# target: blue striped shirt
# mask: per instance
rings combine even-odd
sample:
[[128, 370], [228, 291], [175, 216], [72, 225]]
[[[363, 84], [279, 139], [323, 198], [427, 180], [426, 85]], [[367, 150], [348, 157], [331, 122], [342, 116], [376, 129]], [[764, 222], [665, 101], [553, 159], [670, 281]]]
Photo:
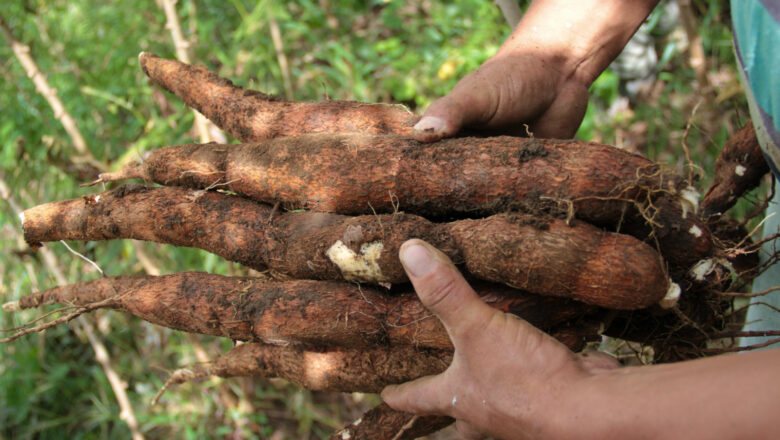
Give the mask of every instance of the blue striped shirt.
[[751, 114], [760, 144], [775, 177], [780, 178], [780, 22], [780, 0], [731, 0], [731, 9], [733, 24], [734, 45], [739, 65], [740, 76], [745, 87]]

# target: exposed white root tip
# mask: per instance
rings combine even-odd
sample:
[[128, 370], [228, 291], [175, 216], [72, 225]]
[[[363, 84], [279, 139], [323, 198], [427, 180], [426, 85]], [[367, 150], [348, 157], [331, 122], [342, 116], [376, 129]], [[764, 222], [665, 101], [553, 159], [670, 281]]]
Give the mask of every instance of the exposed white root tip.
[[680, 191], [679, 199], [682, 209], [682, 217], [686, 219], [688, 212], [694, 213], [694, 214], [698, 211], [700, 194], [694, 187], [689, 186]]
[[681, 293], [681, 289], [678, 284], [674, 283], [670, 283], [670, 285], [665, 296], [659, 303], [662, 308], [667, 309], [674, 307], [678, 303]]
[[17, 312], [23, 310], [20, 306], [18, 301], [12, 301], [14, 302], [10, 302], [3, 304], [2, 309], [6, 312]]
[[696, 237], [701, 237], [703, 233], [701, 229], [696, 225], [694, 225], [689, 229], [689, 233], [690, 233]]
[[735, 173], [736, 175], [741, 177], [744, 176], [747, 170], [747, 169], [745, 166], [741, 165], [737, 165], [735, 169]]
[[694, 279], [698, 281], [704, 281], [709, 274], [715, 269], [716, 263], [714, 259], [703, 259], [696, 263], [689, 271], [689, 276]]

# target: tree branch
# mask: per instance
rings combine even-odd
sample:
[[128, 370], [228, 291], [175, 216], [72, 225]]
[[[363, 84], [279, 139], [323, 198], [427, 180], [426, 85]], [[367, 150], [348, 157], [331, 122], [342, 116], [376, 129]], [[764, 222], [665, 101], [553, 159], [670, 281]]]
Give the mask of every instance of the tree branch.
[[17, 59], [23, 67], [27, 75], [34, 83], [38, 92], [45, 98], [50, 105], [54, 113], [54, 117], [61, 123], [71, 139], [72, 144], [79, 154], [83, 156], [93, 165], [100, 169], [104, 169], [103, 165], [95, 160], [73, 117], [67, 111], [64, 105], [57, 95], [57, 91], [48, 84], [46, 78], [30, 55], [30, 48], [15, 39], [9, 26], [2, 16], [0, 16], [0, 30], [11, 47]]
[[[191, 65], [191, 57], [190, 53], [191, 45], [186, 39], [183, 34], [178, 16], [175, 7], [176, 0], [162, 0], [161, 3], [167, 20], [166, 27], [170, 32], [173, 39], [177, 58], [181, 61]], [[224, 142], [226, 138], [217, 127], [197, 110], [192, 109], [195, 116], [195, 126], [198, 133], [200, 142], [205, 143], [215, 141], [220, 142]]]
[[[72, 328], [86, 336], [95, 353], [95, 358], [103, 370], [113, 390], [120, 408], [119, 418], [125, 421], [130, 429], [133, 440], [145, 440], [141, 431], [131, 403], [125, 390], [125, 385], [113, 366], [107, 350], [103, 342], [96, 337], [91, 323], [82, 316], [78, 316]], [[69, 284], [54, 253], [48, 248], [39, 249], [45, 264], [56, 280], [59, 285]], [[18, 216], [22, 213], [20, 206], [13, 196], [5, 180], [5, 176], [0, 172], [0, 197], [6, 201]], [[22, 233], [16, 228], [10, 228], [19, 239], [23, 240]]]
[[495, 0], [494, 3], [499, 7], [508, 23], [513, 30], [519, 22], [522, 16], [522, 11], [519, 6], [517, 0]]

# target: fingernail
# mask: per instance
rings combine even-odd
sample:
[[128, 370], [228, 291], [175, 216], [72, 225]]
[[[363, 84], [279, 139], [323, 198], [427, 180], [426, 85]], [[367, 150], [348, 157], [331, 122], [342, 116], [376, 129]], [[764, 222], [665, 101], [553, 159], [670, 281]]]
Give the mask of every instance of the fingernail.
[[420, 244], [413, 244], [408, 246], [402, 247], [400, 254], [400, 260], [407, 271], [412, 275], [416, 277], [421, 277], [426, 275], [433, 270], [435, 263], [435, 259], [429, 250], [424, 246]]
[[425, 116], [412, 128], [416, 131], [426, 133], [437, 133], [443, 131], [445, 126], [445, 121], [439, 117], [429, 116]]

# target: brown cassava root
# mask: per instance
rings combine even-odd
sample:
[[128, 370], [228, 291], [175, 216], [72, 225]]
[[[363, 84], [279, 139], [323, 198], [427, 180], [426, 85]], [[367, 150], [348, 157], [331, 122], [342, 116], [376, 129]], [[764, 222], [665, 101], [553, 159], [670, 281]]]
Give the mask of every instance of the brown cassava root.
[[203, 67], [190, 65], [174, 60], [160, 58], [155, 55], [141, 52], [138, 59], [143, 70], [153, 81], [180, 98], [189, 106], [199, 111], [231, 135], [244, 142], [254, 142], [269, 138], [324, 132], [387, 133], [408, 134], [419, 118], [402, 105], [372, 104], [344, 101], [308, 102], [291, 102], [259, 92], [243, 89]]
[[309, 390], [351, 392], [378, 393], [388, 384], [398, 384], [424, 376], [442, 373], [452, 360], [452, 351], [426, 350], [411, 346], [385, 347], [355, 350], [332, 347], [317, 349], [308, 349], [292, 346], [276, 346], [253, 342], [239, 345], [209, 364], [197, 364], [174, 372], [159, 393], [158, 398], [168, 386], [205, 378], [212, 375], [223, 377], [279, 377], [300, 385]]
[[283, 208], [312, 210], [345, 214], [389, 213], [399, 210], [428, 217], [479, 216], [512, 210], [563, 212], [600, 225], [616, 223], [625, 213], [626, 201], [643, 201], [647, 193], [676, 191], [680, 181], [677, 176], [665, 173], [653, 162], [610, 146], [577, 141], [561, 141], [508, 137], [447, 139], [427, 146], [406, 138], [388, 135], [317, 134], [270, 140], [252, 144], [194, 144], [165, 147], [149, 153], [141, 165], [115, 173], [101, 173], [101, 181], [139, 178], [165, 185], [226, 189], [262, 202], [281, 203]]
[[[309, 390], [348, 392], [379, 393], [386, 385], [403, 383], [423, 376], [439, 374], [448, 367], [452, 359], [452, 350], [424, 349], [412, 346], [381, 347], [364, 349], [347, 349], [338, 347], [308, 348], [288, 345], [278, 346], [254, 342], [248, 342], [239, 345], [210, 363], [194, 365], [174, 371], [156, 396], [155, 401], [172, 385], [199, 380], [210, 376], [229, 377], [270, 377], [284, 378]], [[583, 326], [577, 326], [564, 333], [557, 328], [550, 332], [554, 337], [573, 350], [582, 345], [582, 339], [597, 333]]]
[[704, 217], [725, 212], [735, 204], [743, 194], [758, 186], [763, 176], [771, 171], [761, 151], [752, 122], [748, 122], [744, 127], [731, 136], [724, 146], [716, 161], [713, 183], [703, 198], [702, 207]]
[[421, 416], [394, 410], [384, 403], [381, 404], [364, 413], [358, 420], [346, 425], [329, 437], [330, 440], [365, 439], [412, 440], [440, 430], [453, 423], [455, 419], [445, 416]]
[[442, 249], [453, 261], [463, 264], [468, 272], [482, 279], [502, 283], [538, 294], [573, 298], [587, 303], [615, 309], [635, 309], [649, 306], [662, 299], [670, 287], [660, 256], [649, 246], [627, 235], [610, 233], [576, 220], [567, 225], [563, 220], [545, 219], [519, 214], [503, 214], [482, 219], [435, 223], [410, 214], [374, 215], [353, 217], [315, 212], [290, 212], [274, 214], [272, 207], [243, 198], [216, 192], [171, 187], [155, 188], [134, 185], [120, 187], [113, 191], [84, 198], [47, 204], [25, 211], [23, 227], [28, 242], [130, 238], [201, 248], [258, 270], [269, 268], [297, 279], [338, 279], [375, 283], [399, 283], [409, 281], [397, 256], [401, 244], [411, 238], [421, 238]]
[[[413, 292], [387, 294], [373, 288], [343, 282], [300, 280], [277, 282], [262, 282], [252, 278], [228, 277], [197, 272], [185, 272], [166, 276], [105, 277], [81, 283], [56, 287], [20, 298], [17, 307], [23, 309], [51, 303], [88, 307], [96, 301], [103, 307], [126, 312], [158, 325], [187, 332], [213, 335], [272, 344], [306, 344], [317, 347], [371, 348], [409, 345], [421, 348], [452, 350], [451, 342], [441, 323], [423, 307]], [[527, 294], [499, 285], [474, 282], [476, 290], [488, 304], [500, 310], [518, 315], [541, 329], [548, 329], [586, 314], [591, 308], [573, 301]]]

